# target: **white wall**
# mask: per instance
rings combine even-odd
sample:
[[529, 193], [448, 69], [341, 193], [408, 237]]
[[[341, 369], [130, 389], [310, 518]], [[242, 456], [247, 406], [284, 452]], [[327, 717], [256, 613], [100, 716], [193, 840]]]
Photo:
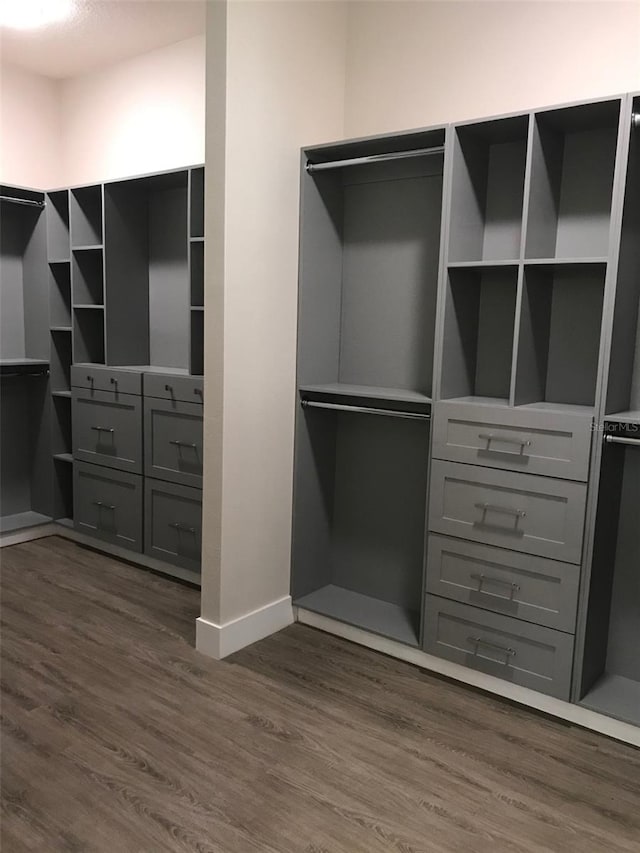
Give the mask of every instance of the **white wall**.
[[61, 143], [59, 102], [57, 82], [10, 65], [3, 65], [0, 71], [0, 181], [7, 183], [45, 189], [56, 184], [60, 175]]
[[70, 185], [94, 182], [204, 162], [205, 64], [205, 36], [199, 36], [158, 49], [99, 71], [62, 82], [60, 98], [64, 184]]
[[[207, 158], [208, 193], [206, 309], [207, 313], [205, 509], [202, 617], [219, 626], [289, 594], [289, 580], [296, 334], [299, 147], [308, 142], [339, 137], [343, 134], [346, 10], [342, 4], [328, 2], [232, 2], [228, 4], [226, 28], [226, 163], [221, 167], [219, 151], [210, 151], [215, 160]], [[208, 20], [209, 63], [220, 63], [216, 40], [221, 23], [215, 7]], [[211, 89], [208, 116], [209, 140], [220, 134], [220, 97], [214, 106]], [[224, 168], [224, 223], [219, 210], [219, 169]], [[222, 355], [218, 357], [221, 333], [224, 337]], [[219, 243], [220, 228], [224, 230], [223, 244]], [[205, 640], [198, 647], [212, 649]], [[221, 398], [223, 422], [219, 421]]]
[[461, 120], [640, 89], [640, 2], [605, 0], [598, 2], [485, 2], [474, 0], [467, 2], [349, 2], [349, 30], [345, 126], [346, 136], [357, 136]]

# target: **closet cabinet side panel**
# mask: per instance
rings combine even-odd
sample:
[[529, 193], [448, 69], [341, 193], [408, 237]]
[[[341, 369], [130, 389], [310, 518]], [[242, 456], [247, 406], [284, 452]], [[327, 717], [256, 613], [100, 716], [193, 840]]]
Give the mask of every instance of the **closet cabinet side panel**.
[[187, 368], [189, 364], [190, 316], [190, 282], [188, 276], [187, 191], [186, 186], [149, 193], [149, 364], [171, 367]]
[[29, 226], [28, 238], [25, 247], [23, 262], [23, 290], [25, 321], [25, 353], [27, 357], [48, 360], [49, 356], [49, 341], [48, 337], [49, 319], [49, 295], [46, 247], [46, 218], [43, 210]]
[[149, 364], [149, 321], [148, 216], [146, 193], [139, 187], [123, 184], [105, 185], [104, 195], [106, 338], [106, 358], [108, 365]]
[[28, 430], [30, 434], [30, 481], [32, 509], [36, 512], [51, 516], [53, 512], [53, 464], [51, 446], [51, 413], [52, 404], [49, 392], [49, 381], [43, 377], [34, 381], [30, 388]]
[[335, 418], [319, 412], [299, 410], [297, 416], [295, 462], [291, 593], [294, 601], [330, 583], [331, 575], [331, 538], [335, 468], [336, 433]]
[[23, 237], [21, 224], [17, 216], [11, 215], [3, 209], [0, 214], [0, 358], [19, 358], [25, 356], [25, 324], [23, 294], [23, 266], [22, 262], [23, 246]]
[[301, 194], [298, 344], [298, 384], [314, 384], [338, 381], [342, 264], [342, 189], [339, 177], [336, 173], [312, 177], [307, 174], [303, 164]]
[[640, 451], [630, 448], [625, 454], [624, 472], [620, 505], [620, 518], [618, 528], [615, 571], [611, 601], [611, 612], [607, 661], [607, 671], [640, 683]]
[[30, 446], [28, 430], [24, 429], [30, 418], [28, 386], [25, 384], [32, 380], [28, 379], [8, 380], [2, 382], [0, 408], [0, 464], [1, 468], [0, 491], [0, 512], [2, 516], [14, 515], [31, 510], [31, 485], [29, 477], [24, 475], [30, 468]]

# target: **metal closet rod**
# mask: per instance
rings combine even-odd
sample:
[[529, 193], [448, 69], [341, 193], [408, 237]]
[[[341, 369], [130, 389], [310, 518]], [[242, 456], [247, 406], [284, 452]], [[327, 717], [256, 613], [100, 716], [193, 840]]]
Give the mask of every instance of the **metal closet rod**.
[[316, 401], [302, 400], [301, 404], [303, 408], [311, 407], [357, 413], [361, 413], [386, 416], [420, 420], [430, 420], [430, 415], [426, 414], [387, 409], [382, 409], [370, 407], [353, 406], [349, 405], [319, 402]]
[[0, 201], [8, 202], [22, 205], [27, 206], [32, 206], [40, 208], [44, 208], [45, 204], [43, 201], [32, 200], [30, 199], [25, 199], [3, 195], [0, 195]]
[[321, 163], [315, 163], [307, 162], [306, 169], [308, 173], [312, 173], [332, 169], [380, 162], [422, 156], [428, 156], [443, 153], [445, 149], [443, 145], [435, 147], [396, 152], [392, 152], [384, 154], [378, 154]]
[[619, 444], [623, 445], [636, 447], [640, 447], [640, 439], [620, 437], [621, 436], [616, 436], [606, 435], [605, 438], [605, 442], [612, 444]]

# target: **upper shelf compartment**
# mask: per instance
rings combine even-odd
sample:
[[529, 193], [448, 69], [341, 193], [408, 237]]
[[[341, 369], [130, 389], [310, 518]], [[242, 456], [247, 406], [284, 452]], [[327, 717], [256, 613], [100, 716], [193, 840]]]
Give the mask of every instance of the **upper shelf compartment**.
[[520, 258], [524, 188], [528, 127], [528, 115], [455, 127], [454, 135], [453, 169], [448, 262], [516, 260]]
[[70, 197], [71, 239], [73, 248], [91, 248], [101, 246], [103, 241], [102, 212], [102, 185], [96, 185], [72, 189]]
[[537, 113], [533, 130], [531, 180], [525, 257], [533, 259], [591, 258], [608, 255], [610, 219], [620, 106], [619, 99]]
[[306, 149], [303, 153], [301, 258], [300, 262], [298, 387], [331, 387], [335, 393], [358, 386], [358, 396], [379, 401], [381, 388], [399, 399], [412, 392], [425, 401], [431, 394], [436, 302], [440, 247], [444, 129], [380, 138]]

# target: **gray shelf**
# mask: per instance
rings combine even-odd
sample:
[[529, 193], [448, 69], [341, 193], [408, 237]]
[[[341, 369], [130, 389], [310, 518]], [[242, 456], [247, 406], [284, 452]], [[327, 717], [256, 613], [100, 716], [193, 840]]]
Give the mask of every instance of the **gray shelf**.
[[610, 414], [605, 417], [605, 421], [610, 422], [615, 422], [634, 425], [640, 425], [640, 410], [635, 410], [631, 411], [626, 411]]
[[585, 695], [580, 704], [584, 707], [599, 713], [608, 715], [620, 720], [640, 727], [640, 681], [609, 673], [605, 673], [590, 691]]
[[0, 358], [0, 375], [18, 373], [26, 375], [36, 375], [49, 373], [49, 361], [45, 360], [32, 358], [19, 357], [17, 358]]
[[53, 453], [53, 458], [58, 461], [71, 464], [73, 463], [73, 455], [70, 453]]
[[50, 523], [52, 519], [51, 517], [34, 511], [26, 511], [10, 515], [0, 516], [0, 533], [4, 534]]
[[294, 606], [314, 612], [411, 646], [418, 646], [420, 613], [408, 610], [400, 606], [383, 601], [334, 585], [328, 585], [294, 601]]
[[72, 395], [70, 390], [55, 390], [51, 392], [53, 397], [65, 399], [69, 399], [70, 401]]
[[102, 186], [97, 184], [92, 186], [78, 187], [71, 190], [70, 195], [70, 221], [71, 243], [72, 248], [90, 245], [98, 245], [103, 243], [102, 234], [103, 230], [102, 215]]
[[426, 395], [400, 388], [388, 388], [340, 383], [326, 383], [315, 385], [301, 385], [299, 389], [300, 397], [305, 400], [311, 400], [329, 402], [336, 402], [369, 405], [381, 404], [387, 408], [393, 403], [397, 408], [420, 412], [430, 411], [432, 399]]

